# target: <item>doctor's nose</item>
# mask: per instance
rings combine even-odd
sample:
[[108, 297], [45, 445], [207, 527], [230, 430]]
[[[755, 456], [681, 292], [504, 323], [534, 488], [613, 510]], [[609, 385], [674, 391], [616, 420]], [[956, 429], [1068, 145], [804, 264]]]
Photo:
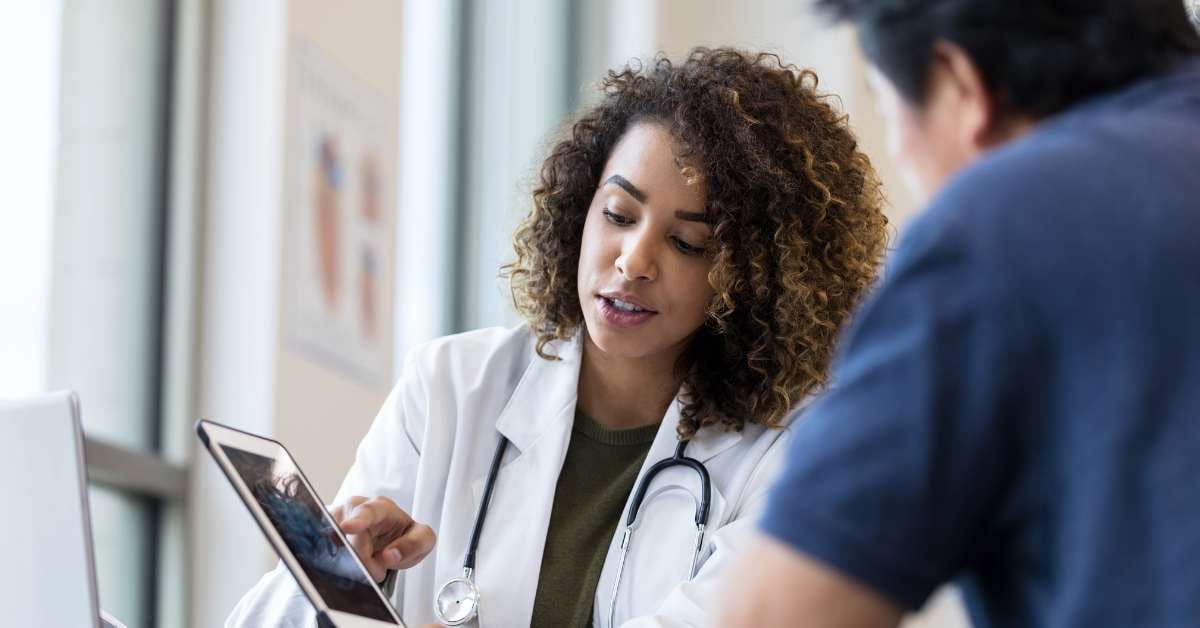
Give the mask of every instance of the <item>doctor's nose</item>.
[[654, 281], [658, 276], [657, 253], [653, 244], [647, 236], [630, 237], [625, 241], [621, 255], [616, 260], [616, 268], [628, 282], [645, 281]]

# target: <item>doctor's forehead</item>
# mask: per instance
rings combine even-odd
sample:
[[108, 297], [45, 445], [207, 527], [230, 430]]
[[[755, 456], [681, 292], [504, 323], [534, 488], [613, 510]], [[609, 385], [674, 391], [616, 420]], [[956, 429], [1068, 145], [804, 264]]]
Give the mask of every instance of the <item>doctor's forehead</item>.
[[[653, 203], [669, 200], [677, 204], [683, 200], [692, 209], [703, 209], [705, 189], [695, 168], [680, 164], [678, 143], [665, 127], [656, 123], [647, 122], [634, 125], [621, 138], [610, 153], [600, 180], [600, 187], [623, 191], [639, 203]], [[657, 195], [665, 195], [668, 199], [656, 199]]]

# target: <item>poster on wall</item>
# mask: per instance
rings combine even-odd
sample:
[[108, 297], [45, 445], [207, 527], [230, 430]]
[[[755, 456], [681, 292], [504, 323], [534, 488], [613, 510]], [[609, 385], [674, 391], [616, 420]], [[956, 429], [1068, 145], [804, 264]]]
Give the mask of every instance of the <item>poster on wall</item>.
[[390, 264], [389, 233], [395, 188], [389, 182], [391, 173], [380, 169], [395, 146], [386, 100], [366, 87], [314, 45], [301, 40], [293, 47], [287, 163], [289, 182], [284, 211], [286, 245], [284, 261], [285, 337], [289, 346], [323, 365], [370, 386], [390, 383], [391, 352], [390, 309], [385, 301], [391, 294], [385, 264]]

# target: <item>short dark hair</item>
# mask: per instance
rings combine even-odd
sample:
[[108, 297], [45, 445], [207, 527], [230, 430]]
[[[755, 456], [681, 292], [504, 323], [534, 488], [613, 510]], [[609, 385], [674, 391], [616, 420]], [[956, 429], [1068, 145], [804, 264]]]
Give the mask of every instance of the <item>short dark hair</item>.
[[944, 40], [960, 46], [971, 57], [989, 88], [996, 93], [1001, 112], [1039, 118], [1058, 112], [1080, 101], [1168, 69], [1184, 58], [1200, 55], [1200, 36], [1190, 21], [1183, 0], [1042, 0], [1016, 3], [1011, 0], [815, 0], [818, 8], [834, 19], [856, 23], [863, 52], [909, 102], [922, 102], [935, 41]]

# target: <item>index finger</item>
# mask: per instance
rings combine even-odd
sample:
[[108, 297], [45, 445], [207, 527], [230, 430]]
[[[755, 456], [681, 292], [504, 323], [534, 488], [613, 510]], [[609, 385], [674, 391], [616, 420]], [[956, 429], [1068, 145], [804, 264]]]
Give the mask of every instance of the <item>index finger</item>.
[[376, 509], [371, 507], [370, 503], [361, 503], [352, 507], [345, 513], [351, 516], [341, 522], [340, 526], [345, 533], [351, 534], [355, 534], [367, 531], [370, 527], [376, 523], [380, 516]]
[[341, 524], [343, 518], [361, 504], [369, 500], [365, 497], [357, 496], [352, 496], [345, 502], [334, 506], [329, 511], [336, 523]]

